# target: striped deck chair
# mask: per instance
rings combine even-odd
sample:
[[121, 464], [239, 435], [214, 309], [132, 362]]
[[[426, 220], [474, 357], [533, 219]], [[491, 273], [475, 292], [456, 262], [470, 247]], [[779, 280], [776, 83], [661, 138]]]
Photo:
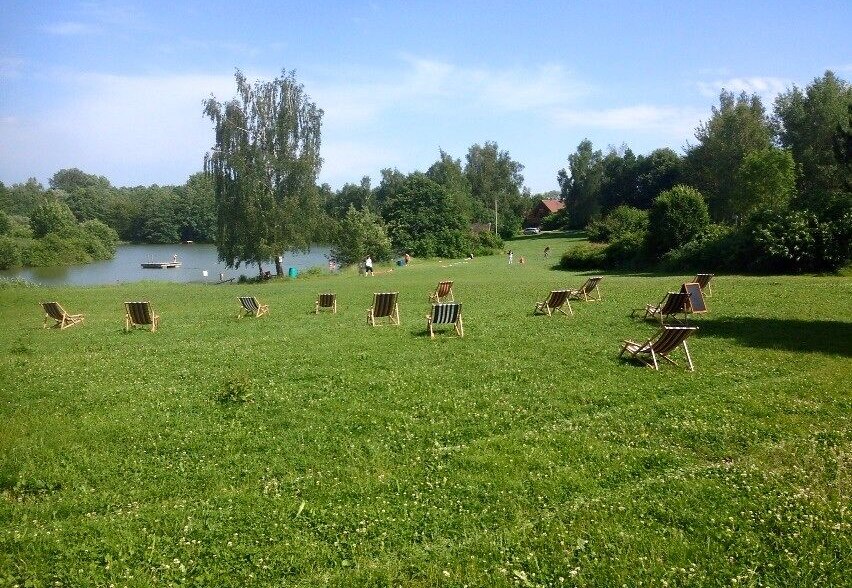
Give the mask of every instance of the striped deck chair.
[[150, 325], [151, 327], [151, 332], [155, 332], [159, 324], [160, 317], [154, 313], [149, 302], [125, 302], [125, 331], [129, 331], [132, 327]]
[[453, 324], [456, 332], [459, 337], [464, 337], [462, 318], [462, 303], [452, 302], [446, 303], [438, 303], [432, 304], [431, 313], [426, 316], [428, 331], [431, 339], [435, 337], [433, 325], [440, 324]]
[[58, 328], [61, 330], [84, 321], [84, 314], [68, 314], [58, 302], [42, 302], [41, 305], [45, 312], [43, 328], [47, 328], [49, 320], [53, 319], [56, 323], [51, 327]]
[[710, 282], [714, 274], [702, 273], [704, 274], [696, 274], [695, 278], [691, 281], [694, 283], [698, 283], [702, 290], [703, 293], [706, 289], [706, 296], [708, 297], [712, 296], [712, 290], [710, 287]]
[[[673, 364], [678, 364], [667, 356], [678, 347], [682, 345], [687, 359], [689, 371], [695, 371], [686, 342], [688, 337], [699, 329], [695, 327], [673, 326], [665, 326], [653, 336], [644, 343], [638, 343], [628, 340], [623, 341], [623, 345], [619, 357], [623, 356], [626, 351], [631, 357], [640, 360], [648, 367], [659, 370], [657, 359], [658, 356]], [[651, 363], [639, 355], [650, 355]]]
[[448, 297], [450, 302], [454, 302], [454, 298], [452, 289], [454, 281], [443, 281], [439, 283], [434, 292], [430, 294], [429, 298], [430, 302], [436, 303], [445, 302]]
[[687, 292], [683, 291], [679, 292], [668, 292], [659, 304], [648, 304], [643, 308], [635, 309], [630, 313], [633, 318], [637, 312], [644, 312], [643, 319], [654, 318], [659, 318], [661, 325], [664, 325], [666, 318], [673, 318], [676, 322], [680, 322], [677, 318], [677, 314], [682, 314], [684, 318], [684, 323], [688, 321], [689, 296]]
[[[599, 282], [603, 279], [603, 276], [594, 276], [587, 279], [585, 283], [578, 289], [568, 289], [569, 299], [589, 301], [601, 301], [601, 295], [598, 286]], [[594, 293], [596, 294], [596, 299], [591, 296]]]
[[336, 314], [337, 310], [336, 297], [336, 293], [320, 293], [315, 303], [315, 314], [318, 314], [321, 309], [331, 310], [331, 312]]
[[398, 326], [400, 325], [399, 311], [397, 302], [398, 296], [398, 292], [387, 292], [385, 293], [374, 293], [373, 306], [368, 309], [368, 323], [372, 326], [376, 326], [376, 318], [388, 317], [389, 323]]
[[536, 303], [533, 313], [534, 315], [540, 313], [550, 316], [557, 311], [566, 316], [570, 316], [561, 309], [567, 305], [571, 316], [573, 316], [573, 311], [570, 304], [569, 297], [569, 290], [558, 290], [556, 291], [551, 291], [547, 299], [541, 302]]
[[237, 318], [241, 318], [248, 316], [260, 317], [269, 313], [269, 307], [265, 304], [260, 304], [256, 298], [252, 296], [240, 296], [238, 298], [242, 308], [238, 313]]

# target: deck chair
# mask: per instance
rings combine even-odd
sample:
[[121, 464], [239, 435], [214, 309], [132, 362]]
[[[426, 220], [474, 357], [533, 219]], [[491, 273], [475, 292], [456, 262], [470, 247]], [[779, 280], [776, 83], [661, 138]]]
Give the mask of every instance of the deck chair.
[[[597, 284], [603, 279], [603, 276], [595, 276], [589, 278], [579, 289], [568, 289], [569, 299], [589, 301], [601, 301], [601, 295]], [[596, 298], [592, 298], [593, 291], [596, 295]]]
[[[619, 357], [623, 356], [626, 351], [632, 358], [636, 358], [647, 366], [656, 370], [660, 369], [656, 357], [660, 357], [673, 364], [678, 364], [667, 356], [678, 347], [682, 346], [686, 356], [689, 371], [695, 371], [686, 342], [688, 337], [699, 329], [695, 327], [673, 326], [664, 326], [655, 335], [643, 343], [638, 343], [628, 340], [623, 341], [623, 345]], [[651, 356], [651, 363], [639, 355]]]
[[387, 292], [385, 293], [374, 293], [373, 306], [368, 309], [368, 323], [372, 326], [376, 326], [376, 318], [388, 317], [389, 323], [398, 326], [400, 325], [399, 311], [397, 302], [398, 296], [398, 292]]
[[132, 327], [150, 325], [151, 327], [151, 332], [155, 332], [158, 326], [160, 317], [154, 313], [149, 302], [125, 302], [125, 331], [129, 331]]
[[61, 330], [84, 321], [84, 314], [76, 314], [72, 315], [67, 313], [58, 302], [42, 302], [41, 305], [45, 312], [43, 328], [47, 328], [50, 319], [55, 320], [55, 324], [51, 326]]
[[237, 318], [241, 318], [248, 316], [260, 317], [269, 313], [269, 307], [265, 304], [260, 304], [256, 298], [252, 296], [240, 296], [238, 298], [242, 308], [238, 313]]
[[429, 298], [430, 302], [436, 303], [445, 302], [449, 299], [449, 302], [453, 302], [454, 298], [452, 289], [454, 281], [441, 281], [438, 285], [433, 293], [430, 294]]
[[315, 314], [319, 314], [320, 309], [331, 310], [332, 313], [336, 314], [337, 310], [336, 298], [336, 294], [332, 293], [320, 293], [315, 303]]
[[705, 273], [703, 274], [696, 274], [695, 278], [691, 281], [694, 283], [698, 283], [702, 290], [702, 292], [706, 290], [706, 296], [708, 297], [712, 296], [712, 290], [710, 287], [710, 282], [714, 274], [709, 274]]
[[573, 316], [573, 312], [569, 300], [569, 290], [559, 290], [555, 291], [551, 291], [547, 299], [541, 302], [536, 303], [533, 313], [534, 315], [540, 313], [550, 316], [556, 311], [560, 312], [566, 316], [570, 316], [561, 308], [567, 305], [571, 316]]
[[644, 312], [643, 319], [654, 318], [659, 318], [661, 326], [665, 324], [665, 320], [670, 317], [679, 322], [677, 315], [682, 314], [684, 318], [684, 323], [688, 320], [689, 296], [687, 292], [684, 291], [680, 292], [668, 292], [659, 304], [648, 304], [643, 308], [634, 309], [631, 313], [631, 317], [634, 317], [637, 312]]
[[437, 324], [454, 324], [456, 334], [460, 337], [464, 337], [461, 308], [462, 309], [461, 303], [453, 302], [447, 303], [436, 303], [432, 304], [431, 313], [426, 317], [428, 331], [431, 339], [435, 337], [433, 326]]

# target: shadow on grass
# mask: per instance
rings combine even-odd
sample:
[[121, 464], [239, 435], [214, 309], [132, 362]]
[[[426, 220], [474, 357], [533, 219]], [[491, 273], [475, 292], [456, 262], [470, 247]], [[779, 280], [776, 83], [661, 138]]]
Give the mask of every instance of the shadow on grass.
[[852, 357], [852, 323], [839, 321], [784, 319], [776, 319], [747, 317], [711, 319], [705, 316], [699, 323], [701, 336], [735, 339], [743, 345], [751, 347], [760, 347], [793, 351], [812, 352], [849, 357]]

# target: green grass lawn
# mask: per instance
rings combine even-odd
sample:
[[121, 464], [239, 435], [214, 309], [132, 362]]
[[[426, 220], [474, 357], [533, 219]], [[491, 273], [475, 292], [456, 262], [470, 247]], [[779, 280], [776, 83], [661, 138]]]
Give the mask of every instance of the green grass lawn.
[[[659, 373], [618, 358], [620, 339], [650, 337], [656, 326], [629, 318], [630, 309], [658, 300], [692, 276], [609, 274], [601, 284], [604, 302], [574, 303], [575, 317], [531, 316], [532, 307], [552, 289], [579, 286], [588, 275], [552, 269], [569, 240], [544, 235], [512, 241], [516, 264], [509, 266], [505, 256], [446, 262], [414, 260], [410, 267], [379, 266], [373, 279], [347, 273], [249, 285], [212, 286], [153, 283], [92, 287], [0, 287], [0, 584], [14, 586], [695, 586], [836, 586], [852, 584], [852, 278], [716, 276], [708, 314], [692, 320], [701, 330], [689, 341], [696, 372], [664, 364]], [[427, 295], [441, 279], [455, 279], [455, 295], [464, 305], [465, 338], [457, 339], [445, 326], [433, 341], [426, 334]], [[402, 326], [368, 327], [365, 317], [375, 291], [399, 291]], [[123, 300], [150, 300], [162, 319], [158, 332], [123, 332]], [[86, 316], [85, 324], [62, 331], [43, 329], [39, 301], [53, 299]], [[270, 305], [269, 317], [237, 319], [237, 296], [247, 293]], [[314, 298], [321, 290], [338, 292], [339, 314], [313, 315]]]

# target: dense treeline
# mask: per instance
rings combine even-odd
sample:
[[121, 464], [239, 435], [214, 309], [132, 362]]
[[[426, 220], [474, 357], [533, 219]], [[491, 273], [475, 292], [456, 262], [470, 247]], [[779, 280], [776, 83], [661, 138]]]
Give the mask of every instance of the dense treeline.
[[[703, 270], [790, 271], [835, 270], [849, 261], [852, 236], [852, 87], [829, 71], [804, 89], [794, 87], [776, 98], [771, 116], [758, 97], [722, 91], [719, 102], [682, 156], [666, 147], [638, 156], [627, 147], [596, 150], [588, 139], [581, 142], [557, 177], [564, 209], [542, 221], [543, 229], [585, 228], [594, 245], [572, 249], [562, 257], [565, 268], [644, 266], [661, 264], [674, 269], [700, 266]], [[274, 207], [283, 224], [269, 233], [269, 248], [247, 244], [248, 249], [274, 259], [277, 243], [302, 246], [312, 241], [331, 245], [334, 258], [342, 264], [357, 263], [369, 254], [379, 261], [405, 252], [420, 257], [488, 254], [502, 248], [502, 240], [516, 234], [536, 201], [552, 193], [533, 196], [523, 186], [523, 166], [493, 142], [471, 145], [463, 162], [442, 151], [429, 169], [406, 174], [385, 168], [375, 188], [368, 177], [335, 190], [314, 184], [315, 171], [306, 174], [289, 205]], [[115, 187], [105, 178], [66, 168], [55, 173], [46, 188], [33, 179], [7, 188], [0, 182], [0, 266], [82, 262], [112, 256], [117, 240], [148, 243], [213, 242], [235, 223], [233, 205], [240, 211], [251, 201], [238, 194], [217, 199], [211, 172], [193, 174], [183, 186]], [[232, 244], [256, 238], [250, 230], [232, 238]], [[221, 126], [237, 139], [244, 125]], [[245, 174], [252, 170], [250, 159], [241, 160]]]
[[544, 224], [553, 227], [587, 228], [590, 239], [603, 244], [569, 249], [561, 260], [564, 268], [577, 268], [662, 265], [671, 269], [691, 269], [772, 272], [834, 271], [849, 262], [852, 237], [852, 86], [829, 71], [802, 90], [796, 86], [776, 97], [772, 115], [768, 114], [759, 97], [723, 91], [711, 117], [696, 130], [696, 143], [687, 147], [682, 157], [667, 149], [656, 150], [646, 157], [634, 155], [628, 147], [601, 153], [586, 139], [568, 159], [568, 169], [560, 171], [558, 177], [565, 209]]
[[[333, 255], [341, 263], [353, 263], [369, 254], [378, 259], [387, 259], [394, 254], [408, 253], [416, 257], [454, 257], [489, 254], [501, 249], [503, 241], [494, 233], [494, 222], [500, 236], [508, 238], [517, 233], [534, 200], [523, 187], [522, 165], [512, 159], [508, 151], [501, 151], [495, 142], [487, 142], [483, 145], [473, 145], [468, 151], [464, 165], [443, 151], [439, 151], [439, 159], [425, 172], [416, 172], [406, 175], [397, 170], [385, 169], [378, 187], [371, 189], [370, 178], [366, 177], [358, 184], [347, 184], [334, 193], [325, 185], [322, 189], [328, 223], [336, 229], [332, 231]], [[475, 232], [470, 229], [478, 224], [484, 229]]]
[[[113, 187], [106, 178], [85, 173], [77, 169], [65, 169], [54, 173], [47, 189], [34, 179], [7, 188], [0, 182], [0, 213], [5, 220], [0, 223], [0, 266], [7, 268], [19, 265], [32, 266], [60, 265], [112, 258], [118, 241], [157, 243], [170, 243], [189, 240], [203, 242], [212, 242], [216, 220], [215, 204], [209, 179], [203, 173], [195, 174], [182, 186], [159, 186], [124, 188]], [[67, 211], [67, 214], [53, 214], [54, 220], [62, 218], [68, 222], [58, 222], [45, 231], [37, 229], [39, 212], [47, 209]], [[96, 246], [87, 235], [98, 235], [103, 238], [103, 247]]]

